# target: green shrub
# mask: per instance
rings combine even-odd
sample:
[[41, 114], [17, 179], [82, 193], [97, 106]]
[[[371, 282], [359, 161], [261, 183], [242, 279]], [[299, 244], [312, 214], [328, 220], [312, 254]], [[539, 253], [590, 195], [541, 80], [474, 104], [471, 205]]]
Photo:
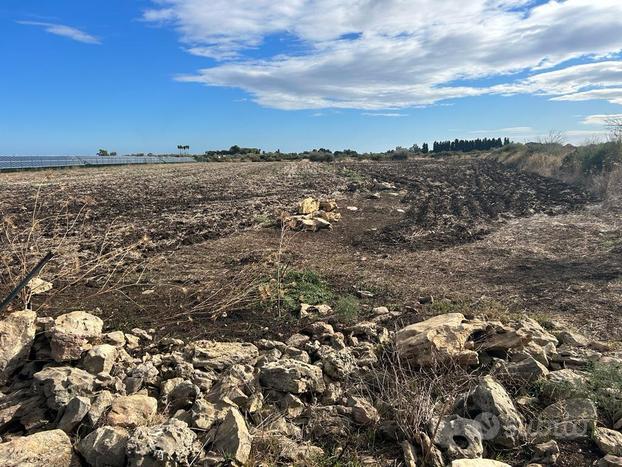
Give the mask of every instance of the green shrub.
[[616, 142], [610, 142], [606, 143], [598, 144], [580, 147], [566, 157], [563, 162], [564, 168], [576, 171], [580, 170], [583, 174], [589, 174], [600, 173], [606, 171], [611, 171], [615, 165], [622, 162], [622, 148], [620, 144]]
[[300, 303], [306, 303], [312, 305], [317, 305], [331, 302], [334, 296], [333, 292], [328, 283], [323, 279], [315, 271], [304, 270], [306, 271], [288, 271], [283, 279], [282, 290], [283, 288], [282, 301], [284, 308], [291, 312], [295, 312], [300, 307]]

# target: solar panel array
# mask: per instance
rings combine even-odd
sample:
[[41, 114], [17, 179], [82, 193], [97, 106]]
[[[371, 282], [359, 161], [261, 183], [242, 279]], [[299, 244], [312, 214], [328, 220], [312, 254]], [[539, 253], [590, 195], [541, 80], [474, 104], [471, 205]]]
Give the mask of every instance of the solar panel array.
[[53, 155], [49, 156], [4, 156], [0, 155], [0, 170], [13, 170], [33, 168], [47, 168], [81, 166], [100, 166], [111, 165], [144, 164], [181, 163], [196, 162], [192, 157], [162, 156], [110, 156], [106, 157], [98, 156], [57, 156]]

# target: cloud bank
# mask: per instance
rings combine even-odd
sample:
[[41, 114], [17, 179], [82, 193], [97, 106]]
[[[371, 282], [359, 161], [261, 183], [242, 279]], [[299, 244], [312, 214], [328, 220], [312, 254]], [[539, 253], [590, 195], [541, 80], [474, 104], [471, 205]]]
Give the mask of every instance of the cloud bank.
[[[249, 92], [260, 105], [282, 109], [352, 108], [373, 111], [428, 105], [444, 100], [489, 94], [509, 95], [523, 93], [545, 95], [555, 100], [574, 101], [598, 99], [622, 105], [622, 2], [618, 0], [550, 0], [544, 3], [530, 0], [349, 0], [196, 0], [152, 0], [153, 7], [144, 12], [143, 20], [174, 27], [187, 52], [215, 60], [212, 66], [176, 78], [180, 81], [239, 88]], [[273, 53], [265, 45], [271, 40], [279, 40], [284, 47]]]

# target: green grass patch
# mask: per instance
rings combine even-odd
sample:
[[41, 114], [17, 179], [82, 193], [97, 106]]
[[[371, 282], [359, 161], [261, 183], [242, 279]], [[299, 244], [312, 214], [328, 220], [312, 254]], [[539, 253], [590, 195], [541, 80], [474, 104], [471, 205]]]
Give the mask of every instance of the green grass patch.
[[334, 309], [335, 313], [341, 318], [346, 321], [353, 321], [358, 318], [361, 309], [359, 300], [355, 297], [351, 295], [346, 295], [338, 298], [335, 304]]

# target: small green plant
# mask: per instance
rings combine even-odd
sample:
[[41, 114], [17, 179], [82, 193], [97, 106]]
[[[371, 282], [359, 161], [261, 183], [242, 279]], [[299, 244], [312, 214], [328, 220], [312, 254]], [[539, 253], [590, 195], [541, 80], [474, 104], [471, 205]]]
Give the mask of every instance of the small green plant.
[[294, 312], [299, 309], [301, 303], [315, 305], [331, 303], [334, 297], [333, 291], [329, 285], [320, 275], [313, 271], [307, 270], [290, 270], [284, 272], [280, 281], [270, 278], [259, 286], [262, 305], [290, 312]]
[[338, 298], [336, 302], [334, 310], [337, 315], [343, 319], [347, 321], [354, 321], [358, 317], [360, 310], [360, 305], [359, 300], [355, 297], [351, 295], [346, 295]]

